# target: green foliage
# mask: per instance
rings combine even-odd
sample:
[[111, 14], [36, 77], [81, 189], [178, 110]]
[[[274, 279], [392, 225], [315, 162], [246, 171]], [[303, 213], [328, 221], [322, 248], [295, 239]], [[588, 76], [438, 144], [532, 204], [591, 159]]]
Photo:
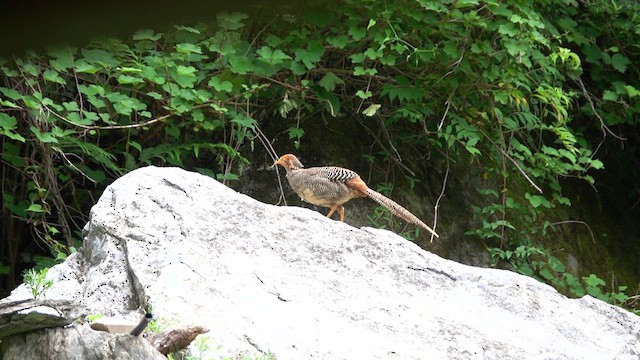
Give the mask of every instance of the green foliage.
[[87, 316], [87, 320], [90, 322], [92, 322], [99, 319], [104, 317], [104, 315], [100, 313], [94, 313], [96, 314], [91, 314]]
[[48, 268], [42, 268], [39, 270], [33, 269], [29, 270], [25, 272], [23, 277], [24, 283], [31, 293], [34, 298], [37, 299], [42, 296], [44, 297], [46, 290], [50, 288], [53, 284], [52, 280], [46, 278], [48, 272]]
[[617, 305], [623, 305], [632, 298], [626, 294], [627, 286], [621, 286], [608, 292], [606, 282], [594, 274], [577, 279], [574, 275], [567, 271], [565, 266], [559, 259], [546, 253], [543, 249], [533, 246], [520, 245], [514, 250], [503, 250], [499, 248], [489, 248], [494, 264], [500, 261], [508, 263], [512, 269], [525, 275], [533, 277], [542, 282], [548, 283], [552, 285], [560, 291], [568, 295], [578, 297], [588, 295], [609, 303]]

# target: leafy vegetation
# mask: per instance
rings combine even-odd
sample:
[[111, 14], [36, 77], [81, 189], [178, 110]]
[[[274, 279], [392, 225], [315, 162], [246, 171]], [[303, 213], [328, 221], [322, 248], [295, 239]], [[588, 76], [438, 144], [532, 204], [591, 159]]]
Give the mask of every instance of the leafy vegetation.
[[29, 270], [25, 272], [23, 279], [24, 279], [24, 283], [31, 293], [34, 298], [37, 299], [42, 296], [44, 297], [46, 290], [50, 288], [53, 284], [52, 280], [46, 278], [48, 272], [48, 268], [42, 268], [39, 270], [34, 269]]
[[[595, 278], [572, 279], [559, 262], [537, 244], [553, 220], [554, 210], [573, 205], [563, 191], [563, 181], [573, 177], [594, 185], [593, 171], [605, 168], [598, 156], [608, 144], [637, 141], [634, 130], [639, 118], [638, 44], [640, 4], [629, 1], [597, 1], [549, 0], [532, 3], [514, 0], [509, 2], [412, 0], [393, 2], [344, 0], [327, 5], [320, 2], [301, 8], [284, 8], [266, 17], [267, 8], [253, 13], [220, 13], [212, 23], [173, 27], [167, 30], [139, 30], [129, 40], [101, 39], [81, 48], [61, 47], [0, 61], [0, 139], [3, 143], [2, 168], [3, 218], [10, 219], [2, 235], [8, 240], [0, 271], [15, 270], [30, 233], [55, 255], [68, 253], [80, 238], [78, 231], [101, 190], [116, 177], [141, 166], [154, 164], [191, 167], [226, 182], [238, 179], [248, 161], [243, 153], [253, 150], [259, 128], [284, 128], [290, 142], [302, 150], [309, 135], [310, 124], [331, 117], [359, 125], [375, 147], [368, 160], [382, 172], [397, 170], [400, 176], [389, 181], [416, 185], [425, 177], [424, 157], [449, 172], [449, 164], [479, 164], [482, 201], [474, 204], [477, 224], [466, 233], [483, 241], [496, 260], [512, 264], [513, 268], [576, 294], [588, 293], [620, 303], [625, 289], [607, 293]], [[631, 189], [629, 199], [640, 199], [638, 188]]]

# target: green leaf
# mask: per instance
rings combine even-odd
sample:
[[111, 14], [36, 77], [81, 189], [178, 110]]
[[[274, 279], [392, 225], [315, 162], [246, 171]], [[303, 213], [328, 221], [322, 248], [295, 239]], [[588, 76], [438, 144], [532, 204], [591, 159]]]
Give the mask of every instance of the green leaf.
[[617, 101], [618, 99], [618, 95], [614, 92], [609, 90], [605, 90], [603, 94], [603, 100], [612, 101]]
[[66, 110], [70, 112], [73, 111], [80, 111], [79, 106], [77, 102], [73, 101], [74, 102], [63, 102], [62, 104]]
[[[12, 131], [16, 129], [17, 121], [14, 116], [10, 116], [4, 113], [0, 112], [0, 134], [14, 140], [25, 143], [26, 139], [18, 133]], [[9, 146], [6, 143], [5, 146]]]
[[7, 114], [0, 112], [0, 128], [1, 128], [5, 131], [10, 131], [15, 129], [17, 124], [17, 121], [15, 117], [7, 115]]
[[2, 87], [0, 87], [0, 93], [1, 93], [8, 98], [14, 100], [21, 100], [25, 97], [17, 91], [13, 89]]
[[326, 38], [326, 42], [330, 45], [335, 47], [339, 49], [343, 49], [346, 45], [350, 43], [350, 38], [345, 35], [339, 35], [335, 37], [330, 37]]
[[81, 61], [76, 62], [75, 67], [74, 69], [76, 73], [83, 73], [94, 74], [98, 72], [101, 68], [93, 64], [91, 64], [83, 60], [79, 60]]
[[166, 124], [165, 129], [164, 128], [166, 134], [172, 137], [177, 141], [180, 137], [180, 131], [178, 127], [172, 122], [174, 121], [168, 121], [164, 124]]
[[178, 65], [177, 70], [177, 74], [180, 76], [184, 76], [195, 77], [196, 68], [192, 66], [188, 66]]
[[541, 269], [539, 273], [541, 277], [542, 277], [546, 280], [551, 280], [555, 279], [555, 277], [550, 271], [546, 269]]
[[143, 70], [139, 68], [127, 67], [117, 67], [119, 68], [117, 70], [121, 71], [123, 73], [142, 73]]
[[290, 69], [294, 75], [302, 75], [306, 74], [306, 70], [305, 66], [301, 63], [300, 62], [292, 61], [290, 67]]
[[148, 92], [147, 95], [154, 99], [159, 100], [163, 98], [163, 96], [161, 94], [154, 91], [150, 92]]
[[627, 66], [632, 63], [631, 62], [627, 57], [619, 53], [617, 53], [612, 56], [611, 61], [611, 65], [618, 71], [622, 73], [626, 72]]
[[37, 128], [33, 126], [29, 126], [31, 131], [38, 139], [39, 140], [44, 143], [58, 143], [58, 140], [52, 133], [48, 132], [42, 132]]
[[242, 22], [243, 20], [248, 18], [248, 15], [241, 13], [236, 12], [230, 13], [222, 12], [216, 16], [219, 26], [227, 30], [236, 30], [241, 28], [245, 26]]
[[54, 70], [50, 69], [46, 70], [45, 70], [43, 74], [43, 78], [47, 81], [53, 82], [61, 84], [66, 84], [63, 78], [59, 76], [58, 72]]
[[162, 33], [155, 34], [154, 30], [148, 29], [143, 29], [136, 32], [135, 32], [133, 36], [133, 40], [148, 40], [155, 41], [159, 40], [162, 36]]
[[407, 78], [403, 76], [396, 77], [397, 85], [389, 84], [384, 84], [380, 95], [388, 95], [389, 99], [393, 101], [393, 100], [397, 99], [402, 102], [408, 100], [418, 100], [422, 98], [424, 89], [413, 86]]
[[2, 134], [2, 135], [6, 136], [11, 139], [14, 140], [24, 143], [26, 142], [26, 140], [23, 136], [18, 133], [16, 133], [9, 131], [7, 131]]
[[246, 115], [239, 114], [235, 113], [237, 114], [234, 114], [231, 120], [231, 122], [238, 124], [238, 125], [252, 129], [252, 130], [255, 129], [256, 120], [250, 117], [244, 116]]
[[26, 73], [32, 76], [38, 76], [40, 75], [40, 71], [38, 67], [31, 63], [26, 63], [18, 62], [19, 59], [15, 62], [19, 64], [21, 69]]
[[543, 206], [550, 209], [551, 205], [547, 199], [542, 196], [538, 195], [531, 195], [529, 192], [525, 193], [525, 198], [529, 200], [530, 204], [535, 208], [536, 208]]
[[591, 287], [597, 287], [606, 285], [606, 283], [596, 275], [594, 274], [590, 274], [589, 277], [585, 277], [583, 278], [587, 285]]
[[105, 50], [99, 49], [82, 49], [81, 51], [84, 57], [84, 59], [87, 63], [91, 63], [99, 65], [103, 67], [115, 67], [119, 65], [120, 61], [115, 58], [112, 53]]
[[315, 63], [319, 62], [324, 54], [325, 50], [321, 42], [317, 40], [311, 40], [308, 45], [306, 49], [295, 49], [295, 61], [301, 61], [308, 70], [315, 68]]
[[373, 68], [365, 68], [361, 66], [355, 66], [354, 69], [353, 73], [355, 76], [370, 75], [376, 75], [377, 73], [377, 69]]
[[194, 44], [188, 43], [180, 43], [176, 45], [176, 51], [179, 53], [186, 53], [188, 54], [193, 53], [202, 54], [202, 50], [200, 46]]
[[104, 182], [106, 179], [106, 174], [101, 170], [94, 170], [83, 164], [79, 167], [83, 172], [84, 173], [92, 179], [98, 184]]
[[379, 108], [380, 110], [381, 105], [379, 104], [372, 104], [368, 107], [361, 113], [369, 117], [374, 116], [377, 112]]
[[357, 96], [362, 99], [366, 99], [372, 97], [373, 95], [374, 94], [370, 91], [357, 90], [356, 95]]
[[196, 68], [192, 66], [188, 66], [178, 65], [176, 71], [177, 75], [173, 77], [176, 82], [181, 86], [187, 88], [192, 88], [197, 80], [195, 73], [197, 72]]
[[362, 63], [365, 61], [366, 57], [367, 56], [363, 53], [356, 53], [349, 56], [352, 62], [352, 63], [356, 64], [357, 63]]
[[77, 50], [67, 47], [55, 47], [47, 50], [47, 54], [52, 57], [50, 64], [55, 70], [62, 71], [66, 70], [73, 67], [74, 63], [73, 58], [73, 54]]
[[353, 41], [359, 41], [363, 39], [366, 35], [366, 29], [358, 26], [357, 24], [353, 24], [349, 26], [348, 33], [351, 37], [352, 37]]
[[627, 94], [629, 97], [633, 97], [640, 96], [640, 91], [634, 87], [630, 85], [625, 85], [624, 88], [627, 92]]
[[131, 146], [137, 150], [139, 151], [137, 152], [142, 152], [142, 146], [137, 142], [129, 139], [128, 144]]
[[368, 24], [367, 26], [367, 30], [368, 30], [372, 27], [376, 25], [376, 20], [372, 19], [370, 19]]
[[73, 130], [68, 129], [64, 130], [57, 126], [53, 126], [55, 127], [52, 127], [51, 132], [56, 138], [63, 138], [70, 135], [75, 134], [75, 131]]
[[223, 92], [232, 92], [233, 88], [233, 84], [230, 82], [225, 80], [221, 81], [218, 77], [214, 76], [213, 76], [208, 83], [208, 86], [213, 87], [216, 91]]
[[304, 134], [305, 134], [304, 129], [296, 127], [297, 128], [290, 128], [289, 131], [289, 135], [290, 139], [298, 139], [302, 138]]
[[110, 100], [114, 108], [119, 114], [126, 115], [131, 115], [132, 111], [137, 111], [146, 110], [146, 104], [142, 103], [138, 99], [130, 97], [121, 93], [111, 93], [104, 96], [109, 100]]
[[331, 92], [335, 89], [336, 85], [344, 84], [344, 81], [338, 77], [332, 72], [329, 72], [317, 83], [321, 86], [326, 90], [330, 92]]
[[285, 60], [291, 60], [291, 57], [287, 55], [279, 49], [274, 50], [269, 47], [264, 46], [255, 52], [260, 56], [258, 59], [272, 65], [277, 65], [281, 64]]
[[144, 80], [141, 79], [137, 77], [128, 75], [119, 75], [117, 79], [118, 83], [121, 84], [125, 85], [132, 84], [144, 83]]
[[597, 159], [593, 159], [590, 164], [591, 167], [595, 169], [603, 169], [604, 167], [604, 166], [603, 162]]
[[243, 75], [254, 70], [255, 67], [249, 58], [243, 55], [230, 55], [229, 58], [230, 70], [237, 74]]
[[25, 211], [31, 212], [42, 213], [46, 212], [42, 207], [40, 204], [31, 204]]
[[505, 23], [507, 24], [500, 25], [498, 28], [498, 32], [503, 35], [506, 35], [510, 37], [514, 37], [520, 33], [520, 30], [512, 23]]
[[0, 99], [0, 105], [3, 106], [13, 108], [20, 108], [20, 106], [13, 102], [12, 101], [4, 100], [1, 97]]

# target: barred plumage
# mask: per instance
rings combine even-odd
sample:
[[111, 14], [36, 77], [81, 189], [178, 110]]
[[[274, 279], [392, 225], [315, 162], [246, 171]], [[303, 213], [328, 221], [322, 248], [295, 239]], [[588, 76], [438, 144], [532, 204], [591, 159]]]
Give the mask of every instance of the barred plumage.
[[304, 168], [301, 162], [293, 154], [285, 154], [273, 164], [283, 166], [287, 172], [286, 176], [292, 189], [300, 196], [303, 201], [316, 205], [330, 208], [328, 218], [338, 209], [341, 221], [344, 221], [344, 208], [342, 204], [356, 197], [369, 197], [390, 210], [392, 214], [408, 222], [426, 229], [436, 237], [440, 236], [418, 218], [399, 204], [368, 187], [355, 171], [339, 167], [322, 167]]

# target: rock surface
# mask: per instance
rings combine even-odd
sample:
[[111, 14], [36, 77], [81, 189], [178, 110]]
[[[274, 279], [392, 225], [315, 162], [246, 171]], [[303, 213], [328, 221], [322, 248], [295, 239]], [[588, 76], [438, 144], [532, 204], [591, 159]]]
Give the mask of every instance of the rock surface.
[[[81, 304], [87, 312], [138, 319], [141, 308], [151, 305], [155, 317], [168, 326], [201, 326], [210, 330], [205, 336], [210, 349], [202, 358], [272, 353], [277, 359], [637, 359], [640, 355], [640, 317], [589, 297], [570, 300], [544, 284], [508, 271], [470, 267], [440, 258], [388, 231], [367, 228], [359, 229], [333, 221], [314, 211], [300, 208], [271, 206], [241, 195], [209, 178], [179, 169], [147, 167], [130, 173], [109, 186], [91, 212], [82, 249], [48, 272], [55, 284], [47, 292], [47, 299], [67, 299]], [[28, 334], [4, 338], [2, 346], [34, 346]], [[11, 296], [10, 301], [28, 297], [28, 291], [20, 286]], [[47, 329], [35, 333], [54, 333], [63, 329]]]
[[74, 319], [73, 310], [77, 307], [69, 301], [55, 301], [27, 299], [16, 301], [0, 301], [0, 339], [11, 335], [35, 330], [44, 328], [64, 326], [70, 324]]
[[61, 328], [52, 328], [30, 333], [15, 335], [2, 340], [0, 347], [3, 360], [71, 360], [111, 360], [115, 359], [122, 360], [167, 360], [164, 356], [155, 350], [151, 344], [145, 339], [124, 334], [114, 335], [106, 332], [94, 331], [87, 325], [75, 324], [69, 327]]

